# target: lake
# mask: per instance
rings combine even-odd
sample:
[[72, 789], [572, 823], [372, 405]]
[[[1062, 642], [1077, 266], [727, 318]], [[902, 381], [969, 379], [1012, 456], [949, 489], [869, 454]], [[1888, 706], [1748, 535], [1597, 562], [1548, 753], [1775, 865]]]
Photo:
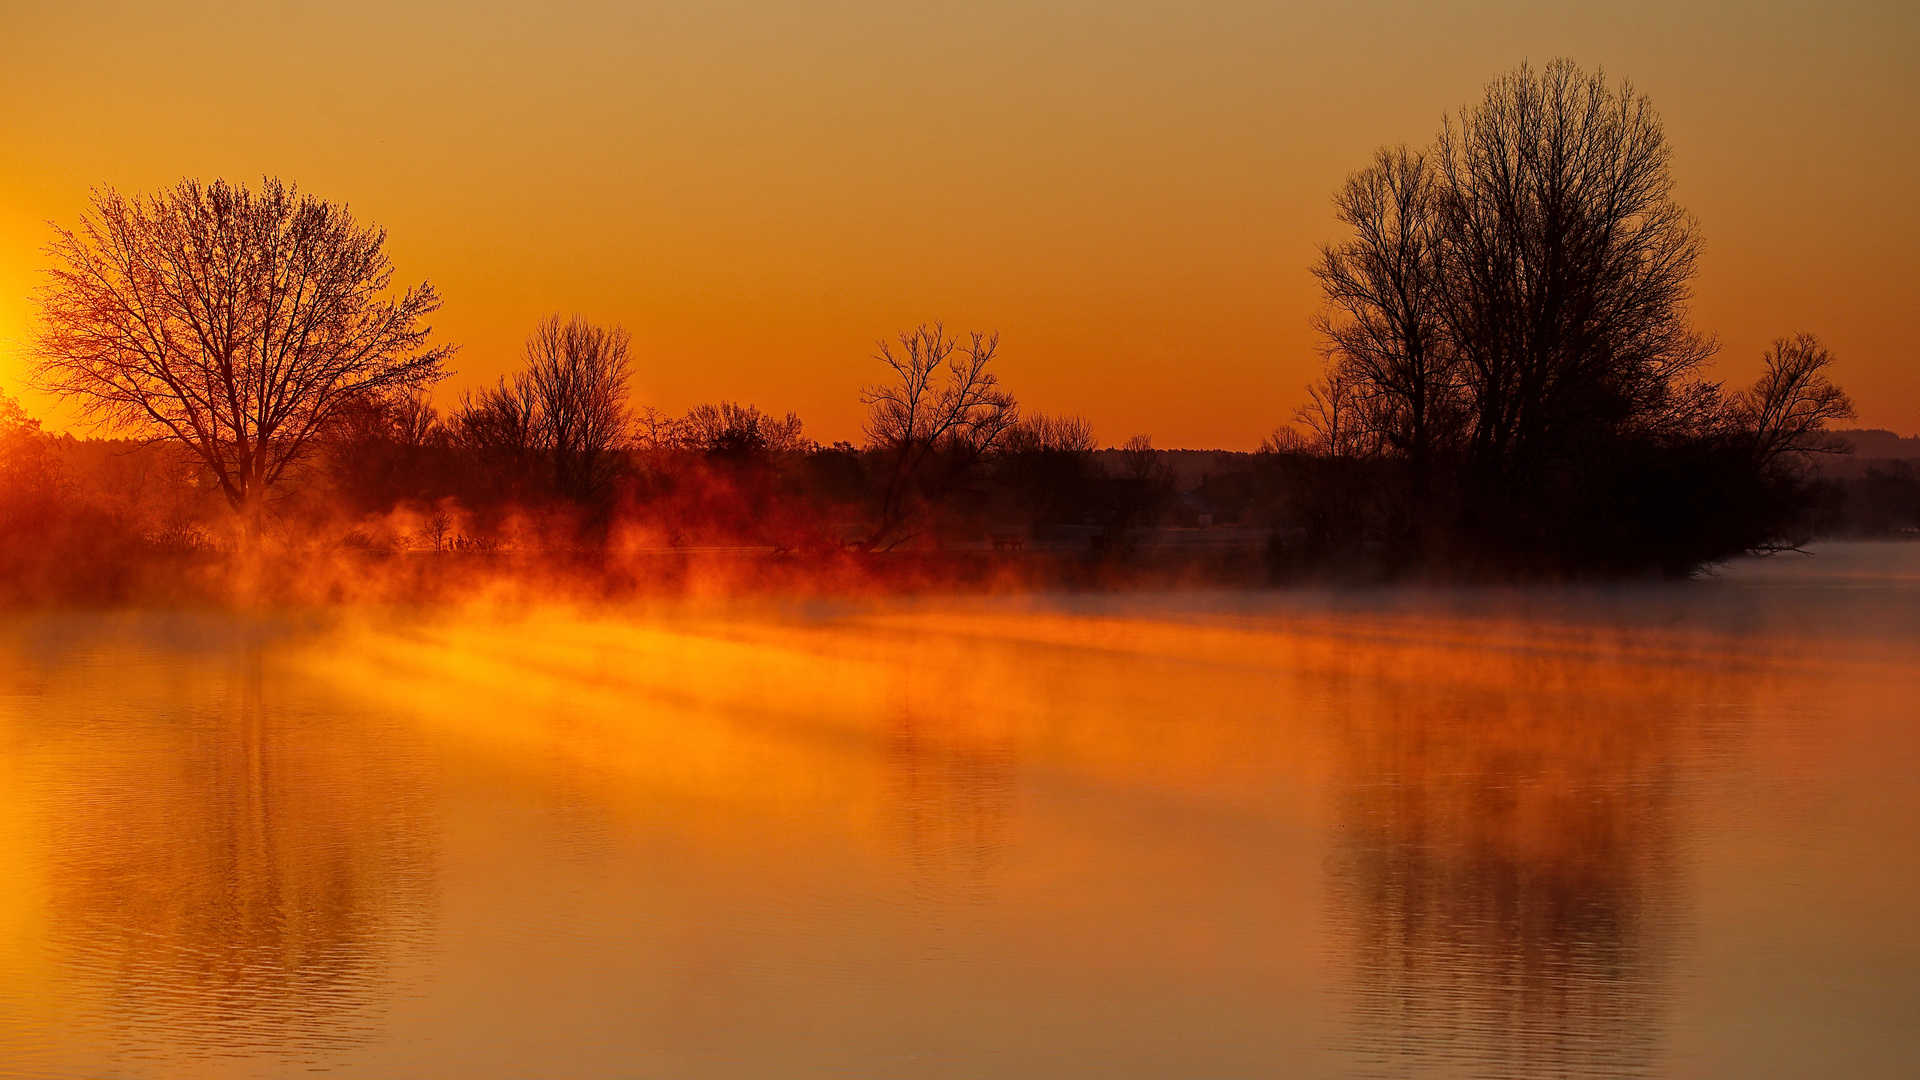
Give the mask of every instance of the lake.
[[0, 639], [0, 1073], [12, 1077], [1180, 1077], [1913, 1077], [1920, 1046], [1920, 544], [1857, 544], [1735, 564], [1708, 581], [1627, 586], [659, 603], [580, 611], [479, 605], [460, 609], [11, 615]]

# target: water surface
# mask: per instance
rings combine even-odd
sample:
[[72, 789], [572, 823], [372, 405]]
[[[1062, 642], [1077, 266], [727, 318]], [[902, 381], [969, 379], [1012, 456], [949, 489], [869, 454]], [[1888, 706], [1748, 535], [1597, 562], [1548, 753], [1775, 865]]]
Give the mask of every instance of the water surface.
[[44, 1077], [448, 1076], [452, 1077], [1913, 1076], [1920, 1038], [1920, 545], [1838, 545], [1815, 556], [1738, 564], [1713, 581], [1607, 589], [1083, 596], [608, 609], [45, 615], [11, 621], [0, 653], [0, 1075]]

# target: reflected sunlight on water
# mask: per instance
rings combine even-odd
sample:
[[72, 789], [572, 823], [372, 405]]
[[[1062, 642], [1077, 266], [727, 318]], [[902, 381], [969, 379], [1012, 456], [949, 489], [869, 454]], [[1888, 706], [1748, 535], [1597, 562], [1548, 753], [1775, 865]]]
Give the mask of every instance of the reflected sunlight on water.
[[362, 612], [353, 617], [65, 616], [16, 625], [0, 669], [0, 1076], [268, 1076], [314, 1068], [365, 1076], [974, 1076], [1897, 1076], [1920, 1055], [1920, 730], [1920, 551], [1861, 545], [1810, 562], [1742, 564], [1712, 583], [1587, 590], [1055, 596], [560, 611]]

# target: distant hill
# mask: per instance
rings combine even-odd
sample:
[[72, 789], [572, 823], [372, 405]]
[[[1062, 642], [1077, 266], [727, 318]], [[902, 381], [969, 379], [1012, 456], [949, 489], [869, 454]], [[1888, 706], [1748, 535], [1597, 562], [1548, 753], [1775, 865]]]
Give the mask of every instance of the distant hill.
[[1901, 436], [1884, 429], [1835, 430], [1834, 434], [1852, 444], [1856, 458], [1911, 458], [1920, 459], [1920, 436]]
[[1864, 476], [1869, 466], [1886, 459], [1909, 459], [1920, 461], [1920, 437], [1903, 437], [1885, 429], [1847, 429], [1832, 432], [1853, 447], [1852, 455], [1821, 455], [1815, 465], [1819, 472], [1830, 479], [1849, 480]]

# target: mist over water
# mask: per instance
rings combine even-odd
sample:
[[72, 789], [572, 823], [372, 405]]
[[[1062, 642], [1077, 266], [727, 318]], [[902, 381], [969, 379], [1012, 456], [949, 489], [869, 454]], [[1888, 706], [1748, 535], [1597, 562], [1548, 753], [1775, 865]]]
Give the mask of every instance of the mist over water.
[[348, 1076], [1902, 1076], [1920, 1054], [1920, 601], [1920, 544], [1856, 544], [1734, 565], [1711, 581], [1604, 588], [1094, 594], [231, 614], [63, 614], [16, 620], [0, 651], [0, 1076], [247, 1077], [321, 1070]]

